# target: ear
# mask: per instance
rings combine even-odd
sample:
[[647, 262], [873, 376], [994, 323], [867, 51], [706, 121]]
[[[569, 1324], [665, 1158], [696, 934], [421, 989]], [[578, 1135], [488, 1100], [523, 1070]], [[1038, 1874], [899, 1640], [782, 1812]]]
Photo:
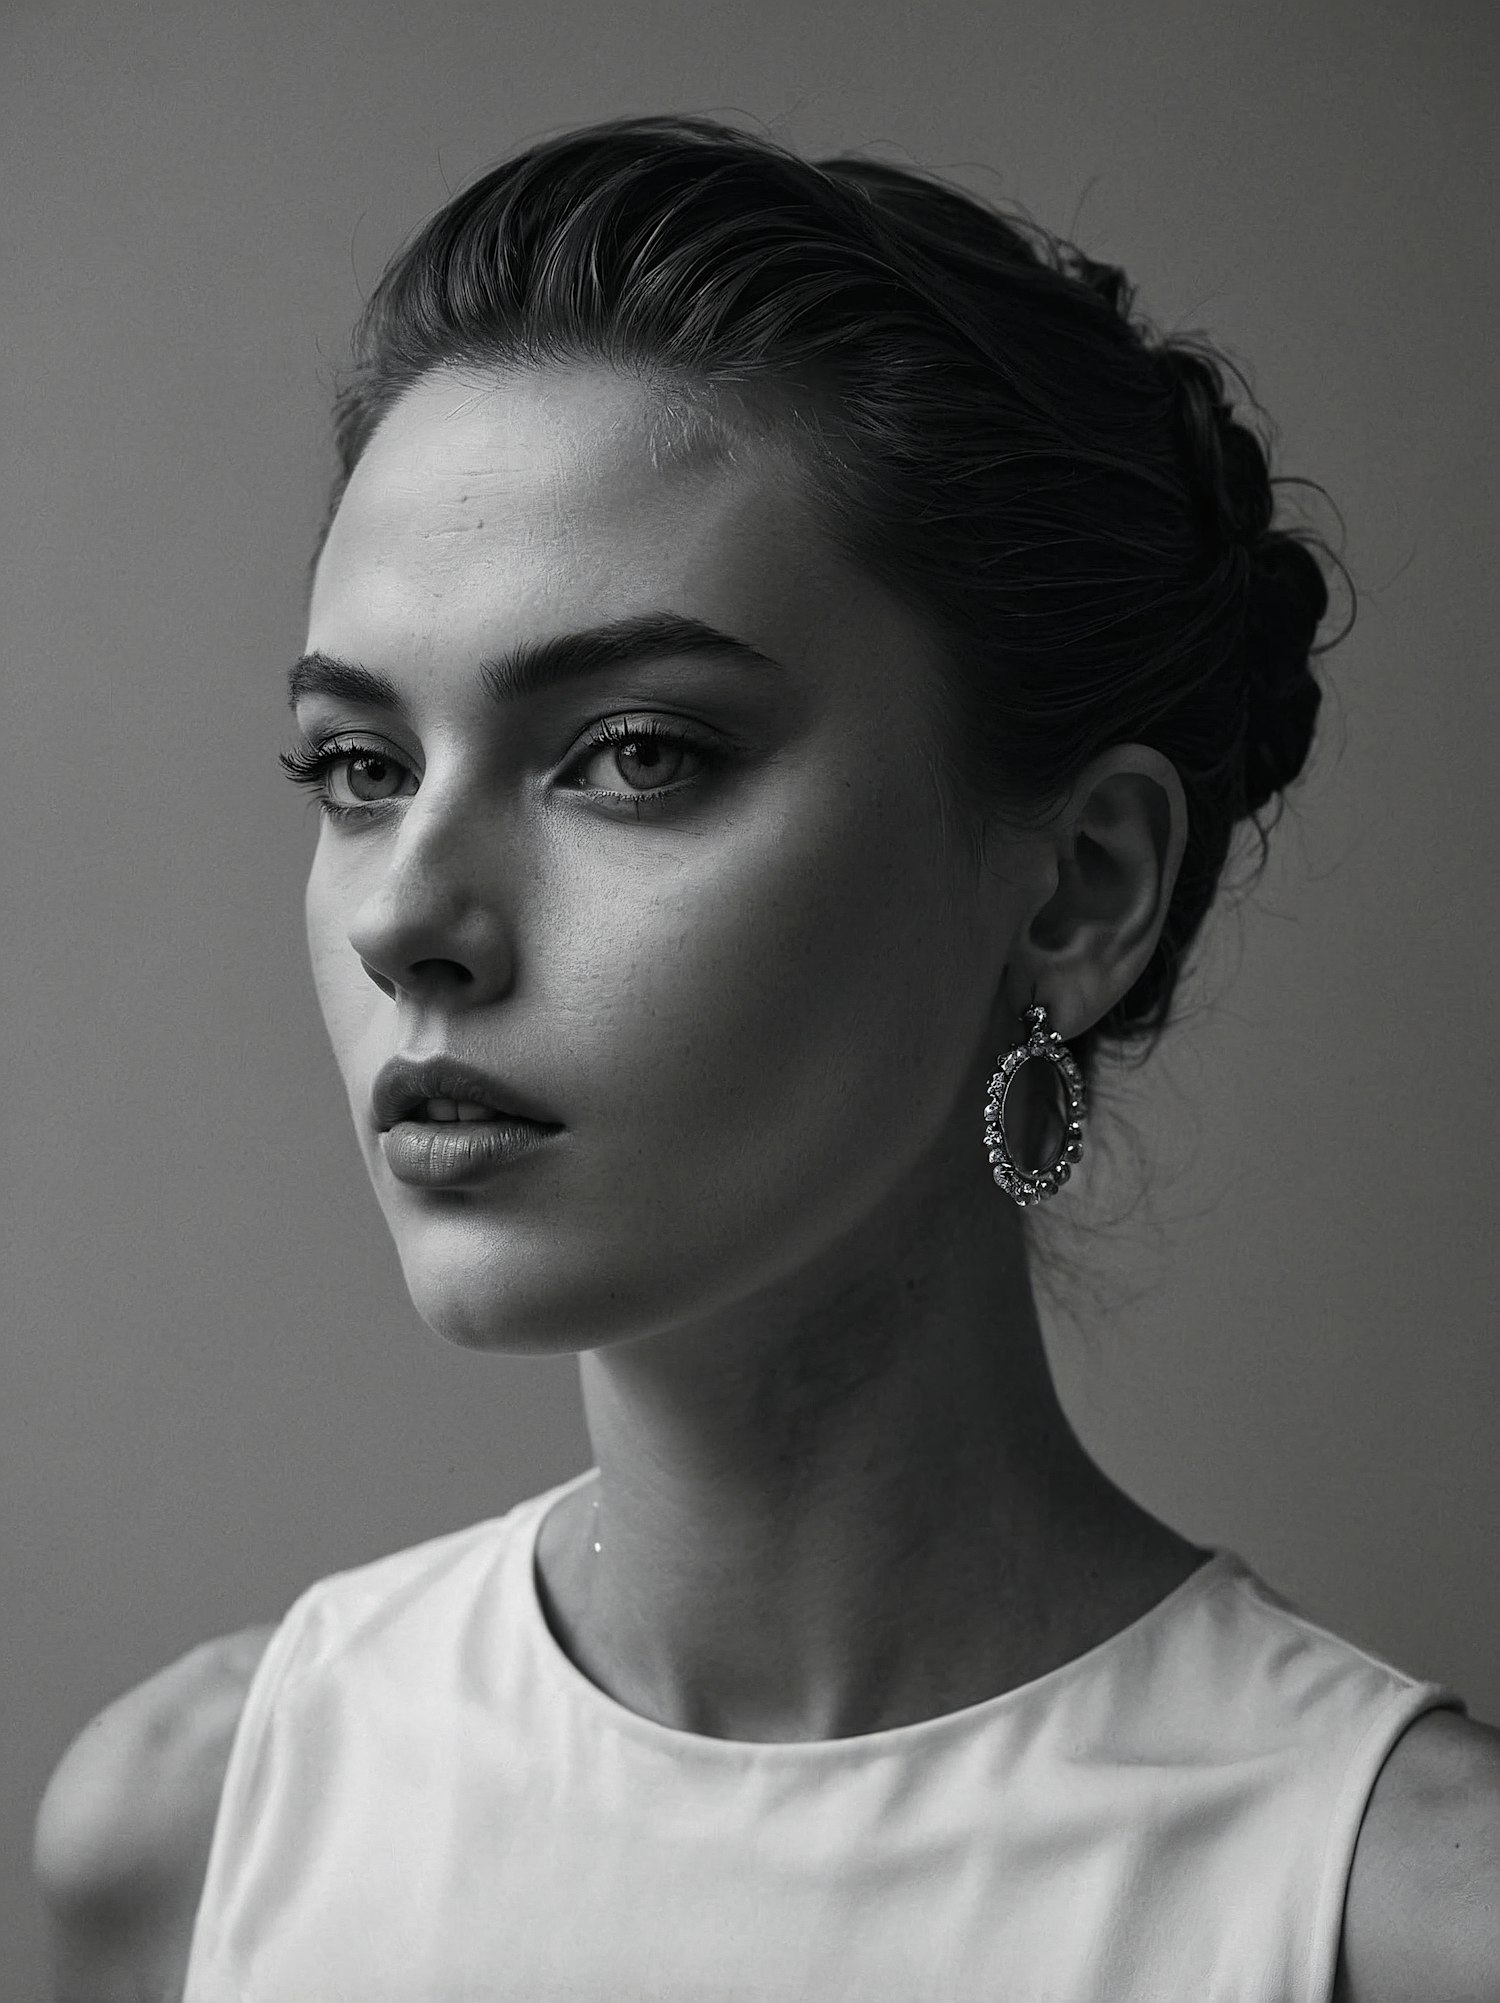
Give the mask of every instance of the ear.
[[1047, 1005], [1051, 1025], [1066, 1039], [1091, 1027], [1125, 994], [1149, 963], [1163, 927], [1185, 849], [1188, 817], [1185, 794], [1177, 770], [1163, 754], [1143, 745], [1114, 746], [1091, 763], [1040, 838], [1048, 859], [1048, 885], [1018, 931], [1008, 965], [1005, 997], [1019, 1018], [1034, 997]]

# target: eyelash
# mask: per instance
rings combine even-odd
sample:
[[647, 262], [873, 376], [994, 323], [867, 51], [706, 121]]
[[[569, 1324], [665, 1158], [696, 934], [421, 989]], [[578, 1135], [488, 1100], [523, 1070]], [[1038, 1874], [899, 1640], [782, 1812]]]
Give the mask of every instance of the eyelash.
[[[328, 777], [336, 767], [365, 755], [409, 773], [410, 768], [380, 747], [348, 736], [317, 742], [304, 738], [278, 757], [291, 782], [311, 789], [322, 814], [331, 821], [363, 818], [391, 803], [382, 800], [355, 805], [334, 801], [328, 794]], [[704, 762], [705, 770], [686, 780], [651, 789], [621, 791], [605, 788], [572, 788], [594, 798], [628, 800], [639, 818], [642, 811], [696, 786], [714, 764], [718, 755], [694, 736], [653, 719], [610, 718], [597, 725], [573, 766], [585, 766], [591, 753], [604, 746], [651, 740], [692, 751]]]

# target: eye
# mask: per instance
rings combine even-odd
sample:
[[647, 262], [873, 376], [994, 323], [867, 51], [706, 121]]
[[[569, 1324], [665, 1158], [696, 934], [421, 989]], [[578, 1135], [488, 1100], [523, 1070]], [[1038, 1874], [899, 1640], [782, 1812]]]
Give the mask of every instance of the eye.
[[[686, 731], [658, 719], [621, 717], [604, 720], [592, 731], [586, 753], [569, 775], [577, 790], [628, 800], [634, 805], [684, 793], [700, 782], [704, 768], [712, 764], [715, 753]], [[587, 782], [588, 773], [594, 771], [626, 780], [624, 787]], [[699, 769], [679, 778], [683, 757], [698, 761]]]
[[358, 751], [335, 757], [327, 768], [327, 778], [331, 791], [336, 791], [336, 781], [340, 775], [355, 801], [366, 804], [395, 796], [400, 788], [403, 770], [396, 762], [374, 751]]
[[403, 762], [379, 745], [346, 741], [331, 741], [320, 744], [301, 742], [292, 751], [280, 753], [280, 762], [293, 782], [311, 788], [323, 813], [335, 819], [359, 813], [416, 790], [415, 776]]

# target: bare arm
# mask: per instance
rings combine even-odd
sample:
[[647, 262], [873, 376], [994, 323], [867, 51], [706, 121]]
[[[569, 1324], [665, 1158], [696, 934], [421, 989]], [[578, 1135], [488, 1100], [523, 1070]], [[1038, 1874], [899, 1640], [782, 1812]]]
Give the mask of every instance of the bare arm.
[[1500, 2003], [1500, 1729], [1447, 1711], [1433, 1711], [1418, 1718], [1397, 1741], [1376, 1781], [1357, 1842], [1345, 1906], [1343, 1938], [1331, 2003]]
[[229, 1753], [250, 1680], [274, 1629], [263, 1625], [214, 1639], [189, 1652], [106, 1707], [81, 1730], [55, 1769], [38, 1807], [33, 1846], [34, 1870], [49, 1916], [53, 1955], [53, 2003], [181, 2003], [190, 1940]]

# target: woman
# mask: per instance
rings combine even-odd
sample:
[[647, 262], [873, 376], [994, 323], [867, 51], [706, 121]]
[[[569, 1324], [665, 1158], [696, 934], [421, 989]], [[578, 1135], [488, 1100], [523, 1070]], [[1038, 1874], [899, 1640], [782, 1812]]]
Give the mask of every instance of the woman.
[[1029, 1275], [1025, 1210], [1058, 1196], [1081, 1159], [1097, 1053], [1160, 1031], [1238, 825], [1267, 811], [1306, 761], [1320, 696], [1311, 665], [1329, 594], [1314, 543], [1278, 526], [1264, 448], [1232, 411], [1212, 349], [1152, 337], [1121, 274], [924, 177], [850, 158], [815, 165], [705, 120], [648, 118], [582, 130], [533, 149], [462, 192], [399, 255], [369, 303], [336, 416], [341, 472], [316, 561], [288, 771], [323, 808], [306, 905], [314, 978], [366, 1161], [420, 1316], [452, 1341], [505, 1352], [577, 1351], [595, 1466], [509, 1513], [312, 1585], [277, 1625], [211, 1642], [109, 1708], [64, 1757], [39, 1812], [36, 1861], [58, 1929], [59, 1995], [248, 2003], [609, 1999], [1265, 1999], [1500, 1996], [1500, 1736], [1461, 1703], [1308, 1621], [1228, 1551], [1199, 1548], [1122, 1493], [1073, 1436], [1050, 1382]]

